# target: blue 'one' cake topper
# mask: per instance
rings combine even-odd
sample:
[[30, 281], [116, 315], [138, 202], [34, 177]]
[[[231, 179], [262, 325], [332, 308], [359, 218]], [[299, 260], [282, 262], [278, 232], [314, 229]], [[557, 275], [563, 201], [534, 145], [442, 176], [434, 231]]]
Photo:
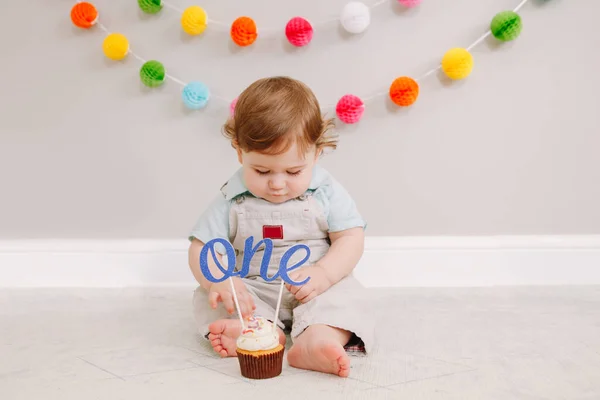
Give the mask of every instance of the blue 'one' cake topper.
[[[288, 273], [302, 266], [310, 257], [310, 251], [309, 247], [303, 244], [298, 244], [291, 247], [286, 251], [281, 259], [278, 271], [271, 277], [268, 276], [268, 270], [273, 248], [273, 241], [269, 238], [262, 239], [253, 247], [254, 237], [251, 236], [245, 240], [244, 255], [241, 271], [236, 271], [236, 257], [235, 250], [231, 243], [225, 239], [219, 238], [213, 239], [207, 242], [201, 251], [199, 260], [201, 271], [207, 280], [214, 283], [221, 282], [231, 277], [237, 276], [244, 278], [249, 274], [250, 262], [261, 244], [265, 244], [263, 258], [261, 262], [260, 275], [265, 281], [270, 282], [275, 280], [279, 277], [287, 284], [295, 286], [300, 286], [305, 284], [311, 279], [308, 277], [302, 281], [294, 281], [289, 277]], [[227, 270], [221, 265], [215, 251], [215, 246], [218, 242], [225, 247], [227, 260]], [[215, 278], [211, 272], [208, 265], [208, 254], [209, 250], [217, 267], [224, 275], [220, 278]], [[297, 250], [305, 250], [307, 255], [299, 262], [289, 267], [287, 265], [290, 259]]]

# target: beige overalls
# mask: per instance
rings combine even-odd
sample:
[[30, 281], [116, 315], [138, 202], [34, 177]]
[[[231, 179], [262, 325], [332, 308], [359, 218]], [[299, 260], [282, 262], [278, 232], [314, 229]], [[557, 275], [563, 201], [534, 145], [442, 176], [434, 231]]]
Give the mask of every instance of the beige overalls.
[[[273, 240], [273, 248], [268, 275], [271, 278], [279, 269], [280, 261], [285, 251], [295, 244], [306, 244], [310, 249], [310, 258], [304, 265], [313, 264], [325, 255], [330, 245], [328, 237], [328, 223], [319, 203], [308, 193], [282, 204], [274, 204], [250, 195], [240, 195], [234, 199], [229, 216], [229, 224], [231, 241], [236, 253], [236, 269], [241, 271], [246, 239], [252, 235], [254, 247], [262, 240], [265, 233]], [[277, 322], [279, 327], [285, 331], [291, 330], [290, 336], [293, 340], [312, 324], [323, 324], [347, 330], [354, 333], [352, 347], [357, 345], [366, 352], [372, 347], [374, 332], [373, 310], [368, 305], [366, 289], [350, 274], [323, 293], [307, 303], [303, 304], [297, 301], [287, 289], [283, 288], [283, 295]], [[254, 300], [256, 307], [255, 314], [273, 321], [281, 282], [280, 278], [268, 283], [260, 275], [260, 267], [263, 257], [265, 245], [261, 245], [251, 260], [249, 273], [243, 280]], [[195, 319], [203, 336], [208, 335], [208, 325], [218, 319], [237, 318], [236, 314], [231, 317], [220, 303], [216, 310], [209, 306], [207, 292], [200, 287], [194, 292], [194, 309]], [[306, 252], [299, 249], [286, 265], [291, 266], [305, 258]]]

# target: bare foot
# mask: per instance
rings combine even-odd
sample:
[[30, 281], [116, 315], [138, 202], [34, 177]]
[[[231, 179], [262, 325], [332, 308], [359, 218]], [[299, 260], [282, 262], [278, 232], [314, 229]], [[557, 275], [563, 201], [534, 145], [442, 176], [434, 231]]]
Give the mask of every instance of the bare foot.
[[[237, 347], [236, 342], [241, 332], [241, 322], [236, 319], [221, 319], [223, 320], [218, 320], [209, 325], [209, 330], [210, 332], [208, 337], [215, 352], [224, 357], [237, 357], [236, 349]], [[284, 332], [278, 328], [279, 334], [280, 344], [285, 345], [286, 339]]]
[[[300, 337], [288, 353], [288, 361], [291, 367], [333, 374], [342, 377], [348, 377], [350, 370], [350, 360], [342, 344], [347, 342], [350, 335], [337, 329], [322, 325], [310, 326]], [[328, 334], [329, 330], [339, 331], [334, 334]]]

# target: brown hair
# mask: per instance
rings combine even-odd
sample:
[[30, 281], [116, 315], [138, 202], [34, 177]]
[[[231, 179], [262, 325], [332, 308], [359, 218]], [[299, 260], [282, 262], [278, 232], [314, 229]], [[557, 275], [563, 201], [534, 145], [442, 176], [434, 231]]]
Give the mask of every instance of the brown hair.
[[302, 82], [286, 77], [271, 77], [261, 79], [253, 83], [241, 93], [236, 103], [233, 117], [228, 120], [224, 126], [224, 135], [231, 140], [232, 146], [241, 148], [245, 152], [257, 151], [261, 153], [277, 155], [287, 151], [294, 142], [298, 145], [299, 151], [304, 155], [310, 146], [315, 145], [319, 151], [328, 147], [333, 149], [337, 148], [337, 139], [327, 134], [329, 129], [333, 127], [333, 120], [324, 118], [321, 112], [319, 104], [313, 92]]

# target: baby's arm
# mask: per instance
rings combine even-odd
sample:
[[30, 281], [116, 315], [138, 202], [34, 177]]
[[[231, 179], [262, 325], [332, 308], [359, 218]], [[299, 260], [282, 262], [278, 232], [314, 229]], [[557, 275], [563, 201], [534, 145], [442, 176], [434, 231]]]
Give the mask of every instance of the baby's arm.
[[328, 251], [316, 264], [293, 271], [289, 275], [292, 280], [299, 282], [310, 276], [310, 280], [306, 284], [293, 286], [288, 284], [285, 285], [291, 293], [302, 303], [308, 302], [317, 296], [326, 291], [345, 277], [355, 268], [362, 255], [364, 246], [364, 231], [362, 227], [357, 227], [335, 232], [330, 232], [331, 245]]
[[[206, 279], [201, 271], [199, 263], [199, 257], [204, 244], [204, 243], [196, 238], [193, 238], [188, 251], [189, 266], [194, 277], [197, 281], [204, 289], [208, 290], [213, 283]], [[223, 274], [218, 268], [213, 258], [208, 256], [208, 267], [214, 277], [221, 277]], [[220, 264], [223, 266], [222, 257], [218, 252], [216, 254]]]
[[[230, 280], [232, 281], [237, 295], [241, 313], [243, 317], [250, 315], [255, 310], [256, 306], [253, 298], [247, 289], [242, 279], [236, 276], [218, 283], [213, 283], [206, 279], [200, 270], [199, 261], [199, 256], [204, 245], [203, 241], [193, 238], [189, 248], [189, 265], [193, 275], [198, 282], [208, 293], [208, 298], [210, 306], [215, 309], [219, 302], [223, 302], [224, 306], [231, 315], [236, 311]], [[220, 278], [224, 275], [219, 269], [214, 259], [210, 255], [208, 258], [208, 267], [214, 277]], [[222, 256], [217, 253], [217, 258], [222, 266]]]
[[[199, 257], [202, 249], [207, 242], [215, 238], [225, 239], [229, 239], [229, 231], [228, 227], [229, 221], [229, 205], [225, 198], [219, 193], [209, 205], [199, 218], [189, 235], [190, 245], [188, 252], [189, 260], [189, 266], [194, 277], [201, 286], [205, 289], [209, 289], [212, 283], [204, 277], [201, 271], [199, 263]], [[223, 273], [219, 270], [212, 256], [208, 255], [209, 268], [214, 277], [222, 277]], [[223, 266], [222, 255], [216, 252], [219, 263]]]
[[[249, 315], [255, 307], [253, 299], [241, 278], [236, 276], [221, 282], [214, 283], [208, 280], [201, 271], [199, 258], [205, 243], [217, 238], [229, 240], [229, 205], [227, 200], [219, 194], [200, 217], [189, 236], [191, 242], [188, 251], [188, 261], [191, 272], [200, 286], [208, 292], [208, 299], [212, 308], [216, 308], [219, 302], [223, 302], [225, 307], [229, 313], [233, 313], [235, 308], [231, 285], [232, 281], [238, 298], [240, 307], [243, 316]], [[222, 278], [223, 274], [210, 252], [207, 257], [208, 269], [215, 278]], [[223, 256], [215, 251], [219, 265], [224, 266]]]
[[361, 226], [337, 232], [331, 232], [329, 235], [331, 242], [331, 246], [327, 253], [316, 263], [325, 270], [332, 286], [351, 273], [358, 263], [364, 251], [364, 230]]

